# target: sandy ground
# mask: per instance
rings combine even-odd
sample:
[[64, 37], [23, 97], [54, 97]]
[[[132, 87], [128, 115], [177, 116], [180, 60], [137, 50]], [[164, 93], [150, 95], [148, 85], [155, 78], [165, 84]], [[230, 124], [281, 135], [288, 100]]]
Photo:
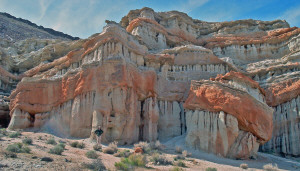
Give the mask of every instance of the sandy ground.
[[[86, 152], [93, 149], [94, 142], [89, 139], [67, 139], [59, 137], [46, 133], [22, 132], [21, 136], [17, 138], [10, 138], [7, 136], [1, 138], [0, 143], [0, 170], [26, 170], [30, 171], [51, 170], [89, 170], [82, 166], [82, 163], [91, 163], [94, 159], [90, 159], [85, 156]], [[239, 167], [241, 163], [247, 163], [249, 167], [248, 170], [262, 170], [264, 165], [270, 163], [277, 164], [280, 169], [285, 170], [300, 170], [300, 162], [295, 159], [288, 159], [264, 153], [259, 153], [257, 160], [233, 160], [224, 158], [214, 155], [190, 149], [184, 146], [184, 136], [180, 136], [163, 143], [165, 147], [163, 154], [168, 158], [172, 159], [176, 156], [175, 147], [179, 146], [191, 153], [192, 153], [192, 156], [185, 159], [184, 161], [187, 167], [181, 169], [186, 170], [204, 170], [209, 167], [216, 168], [219, 170], [230, 170], [228, 171], [243, 170]], [[17, 158], [11, 158], [7, 157], [6, 147], [10, 144], [17, 142], [21, 142], [25, 137], [29, 137], [33, 139], [33, 144], [29, 146], [32, 150], [30, 154], [24, 153], [17, 153]], [[58, 155], [47, 153], [54, 146], [46, 143], [48, 139], [53, 136], [57, 142], [62, 141], [66, 142], [66, 150], [60, 155]], [[99, 157], [108, 170], [116, 170], [113, 163], [120, 161], [120, 158], [112, 155], [99, 152], [98, 151]], [[135, 170], [169, 170], [175, 167], [170, 165], [166, 166], [156, 166], [149, 161], [148, 168], [139, 168]], [[69, 144], [74, 141], [84, 142], [86, 148], [80, 149], [71, 147]], [[40, 161], [42, 157], [52, 157], [53, 162]], [[121, 146], [120, 148], [132, 150], [132, 146]], [[107, 147], [103, 144], [103, 148]]]

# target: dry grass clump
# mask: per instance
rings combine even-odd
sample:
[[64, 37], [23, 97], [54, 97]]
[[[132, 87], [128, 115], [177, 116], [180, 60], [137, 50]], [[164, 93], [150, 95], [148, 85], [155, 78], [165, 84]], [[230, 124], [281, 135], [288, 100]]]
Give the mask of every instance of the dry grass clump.
[[154, 153], [153, 155], [152, 153], [151, 160], [155, 165], [171, 165], [173, 164], [172, 161], [169, 160], [164, 156], [157, 153]]
[[21, 141], [24, 142], [22, 143], [29, 145], [33, 144], [32, 143], [32, 139], [31, 138], [27, 138], [27, 137]]
[[113, 154], [117, 152], [118, 151], [118, 147], [117, 146], [118, 142], [115, 141], [111, 143], [107, 146], [109, 147], [107, 147], [102, 151], [105, 153], [109, 154]]
[[57, 143], [54, 138], [55, 137], [52, 137], [47, 140], [47, 144], [49, 144], [56, 145]]
[[114, 154], [115, 157], [129, 157], [132, 153], [131, 154], [130, 150], [124, 150], [126, 149], [122, 150], [118, 150], [117, 153]]
[[175, 149], [176, 153], [177, 153], [181, 154], [182, 152], [182, 148], [180, 146], [176, 146]]
[[185, 149], [183, 152], [182, 150], [182, 156], [185, 157], [189, 157], [193, 154], [187, 152]]
[[270, 163], [265, 165], [264, 164], [263, 169], [266, 171], [278, 171], [279, 170], [276, 163], [275, 165], [274, 163], [274, 165]]
[[99, 158], [98, 157], [99, 155], [95, 152], [97, 151], [91, 150], [89, 151], [87, 151], [85, 155], [86, 155], [86, 157], [93, 159]]
[[242, 163], [241, 165], [240, 163], [240, 168], [244, 169], [248, 169], [248, 164], [244, 163]]
[[142, 149], [144, 153], [149, 153], [151, 151], [151, 147], [149, 143], [145, 142], [141, 142], [143, 141], [140, 142], [136, 144], [134, 144], [134, 149], [139, 148], [141, 148]]
[[164, 148], [164, 147], [160, 142], [158, 139], [156, 142], [151, 142], [150, 144], [150, 148], [156, 150], [163, 150]]

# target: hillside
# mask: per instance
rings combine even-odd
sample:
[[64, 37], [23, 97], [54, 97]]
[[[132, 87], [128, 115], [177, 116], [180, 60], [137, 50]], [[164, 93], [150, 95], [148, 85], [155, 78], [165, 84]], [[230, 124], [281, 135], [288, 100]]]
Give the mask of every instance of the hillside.
[[4, 13], [0, 12], [0, 38], [2, 39], [6, 39], [12, 41], [17, 41], [26, 39], [30, 38], [41, 39], [52, 39], [71, 40], [75, 40], [80, 39], [77, 37], [73, 37], [67, 34], [48, 28], [44, 28], [43, 26], [39, 26], [27, 20], [21, 18], [17, 18], [7, 13]]

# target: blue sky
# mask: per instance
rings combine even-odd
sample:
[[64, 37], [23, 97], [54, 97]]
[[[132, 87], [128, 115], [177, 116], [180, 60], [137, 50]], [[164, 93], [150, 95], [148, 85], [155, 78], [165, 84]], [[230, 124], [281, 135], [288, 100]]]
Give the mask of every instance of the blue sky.
[[184, 12], [193, 18], [194, 18], [206, 21], [228, 21], [240, 19], [250, 19], [266, 20], [285, 19], [290, 23], [290, 26], [300, 26], [300, 0], [171, 0], [167, 1], [159, 0], [0, 0], [0, 11], [9, 13], [17, 17], [27, 19], [39, 25], [52, 28], [56, 30], [64, 32], [73, 36], [77, 36], [82, 38], [86, 38], [95, 33], [101, 32], [106, 19], [113, 20], [117, 22], [132, 9], [139, 9], [146, 6], [152, 8], [156, 11], [165, 11], [176, 10]]

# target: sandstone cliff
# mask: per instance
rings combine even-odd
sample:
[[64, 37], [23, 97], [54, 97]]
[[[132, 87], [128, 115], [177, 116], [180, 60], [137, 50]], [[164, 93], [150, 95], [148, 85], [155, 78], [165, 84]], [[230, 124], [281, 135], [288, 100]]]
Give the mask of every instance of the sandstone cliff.
[[[157, 139], [164, 141], [176, 136], [186, 134], [186, 146], [232, 158], [254, 158], [260, 144], [263, 151], [271, 151], [299, 156], [299, 115], [300, 73], [299, 37], [300, 29], [291, 27], [283, 20], [269, 21], [243, 20], [228, 22], [206, 22], [192, 19], [185, 14], [175, 11], [158, 13], [149, 8], [142, 9], [130, 11], [118, 24], [111, 22], [104, 28], [103, 32], [81, 41], [67, 42], [68, 46], [55, 55], [50, 55], [48, 62], [41, 63], [43, 55], [38, 54], [27, 57], [18, 57], [19, 61], [33, 60], [35, 62], [21, 62], [16, 64], [4, 63], [4, 76], [20, 82], [10, 96], [10, 129], [27, 128], [32, 127], [51, 130], [59, 134], [77, 137], [94, 137], [93, 130], [100, 125], [104, 128], [103, 142], [109, 142], [116, 140], [123, 144], [131, 144], [138, 141], [153, 141]], [[10, 74], [14, 69], [24, 68], [20, 74]], [[41, 54], [48, 48], [53, 48], [46, 46], [41, 50]], [[53, 45], [63, 45], [64, 41]]]

